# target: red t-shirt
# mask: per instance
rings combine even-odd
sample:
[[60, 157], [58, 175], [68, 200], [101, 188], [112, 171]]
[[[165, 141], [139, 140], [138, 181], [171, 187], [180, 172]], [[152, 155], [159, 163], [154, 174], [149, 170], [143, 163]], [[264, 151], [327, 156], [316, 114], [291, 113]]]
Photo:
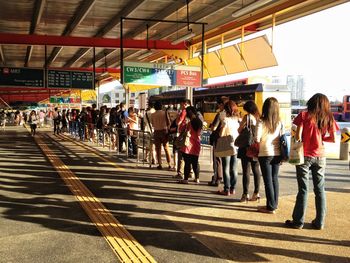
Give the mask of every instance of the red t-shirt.
[[322, 138], [328, 133], [333, 133], [340, 129], [339, 128], [338, 124], [334, 121], [333, 127], [328, 130], [323, 130], [322, 132], [318, 129], [317, 125], [309, 116], [308, 112], [302, 112], [294, 119], [293, 123], [298, 126], [303, 126], [302, 134], [302, 138], [304, 151], [304, 156], [313, 157], [320, 157], [324, 156], [324, 147]]

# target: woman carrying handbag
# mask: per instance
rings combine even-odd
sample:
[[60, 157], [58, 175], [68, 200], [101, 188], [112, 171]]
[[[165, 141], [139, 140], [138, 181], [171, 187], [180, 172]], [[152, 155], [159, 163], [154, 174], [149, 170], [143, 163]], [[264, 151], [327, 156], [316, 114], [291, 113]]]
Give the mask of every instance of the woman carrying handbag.
[[220, 137], [217, 142], [215, 150], [215, 156], [221, 157], [223, 170], [224, 189], [217, 192], [218, 194], [228, 196], [234, 194], [237, 181], [237, 149], [234, 145], [234, 139], [238, 137], [239, 119], [239, 113], [238, 108], [235, 102], [230, 100], [226, 103], [224, 107], [226, 115], [221, 124], [221, 130]]
[[278, 206], [279, 190], [279, 184], [278, 177], [281, 160], [280, 141], [280, 136], [282, 125], [279, 114], [279, 104], [276, 98], [270, 97], [265, 100], [263, 105], [261, 118], [256, 129], [255, 141], [259, 143], [259, 151], [258, 158], [265, 186], [266, 206], [259, 207], [258, 212], [274, 214]]
[[[260, 190], [260, 182], [261, 174], [259, 164], [257, 159], [246, 156], [247, 148], [251, 145], [247, 145], [242, 147], [239, 147], [238, 152], [238, 156], [241, 160], [242, 170], [242, 177], [243, 193], [240, 202], [256, 201], [260, 200], [259, 188]], [[248, 101], [244, 104], [243, 108], [247, 113], [243, 118], [240, 124], [238, 131], [241, 134], [244, 129], [247, 127], [254, 137], [255, 128], [260, 117], [260, 113], [254, 101]], [[250, 170], [252, 170], [254, 178], [254, 191], [250, 200], [249, 195], [248, 190], [249, 192], [250, 176]]]
[[287, 227], [298, 229], [302, 229], [304, 225], [307, 205], [309, 184], [309, 174], [311, 173], [314, 188], [316, 213], [315, 217], [311, 223], [312, 228], [319, 230], [324, 228], [326, 213], [325, 173], [326, 165], [326, 158], [324, 154], [324, 146], [323, 142], [335, 142], [335, 133], [339, 130], [339, 126], [335, 121], [330, 108], [330, 104], [328, 98], [321, 93], [317, 93], [311, 97], [307, 103], [307, 111], [300, 112], [293, 122], [297, 127], [295, 137], [296, 141], [303, 141], [304, 162], [296, 166], [296, 174], [298, 186], [298, 192], [292, 216], [292, 220], [286, 220], [285, 223]]

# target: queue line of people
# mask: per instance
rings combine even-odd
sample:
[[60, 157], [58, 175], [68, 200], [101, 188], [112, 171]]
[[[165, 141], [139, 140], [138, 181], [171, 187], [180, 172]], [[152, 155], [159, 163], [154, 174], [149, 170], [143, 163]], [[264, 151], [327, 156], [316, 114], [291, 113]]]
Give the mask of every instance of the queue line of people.
[[[252, 101], [246, 102], [243, 108], [247, 113], [241, 120], [236, 102], [224, 97], [219, 103], [219, 111], [212, 126], [212, 131], [218, 132], [218, 138], [229, 135], [232, 139], [232, 150], [227, 155], [218, 157], [214, 155], [214, 175], [209, 185], [219, 185], [222, 179], [224, 185], [223, 189], [218, 191], [218, 194], [228, 196], [236, 194], [238, 159], [241, 159], [243, 192], [241, 202], [254, 201], [260, 201], [260, 177], [262, 176], [265, 190], [266, 204], [258, 207], [258, 212], [274, 214], [278, 208], [279, 198], [279, 168], [282, 163], [280, 145], [280, 137], [284, 132], [284, 128], [280, 119], [278, 102], [276, 98], [270, 97], [265, 100], [260, 114], [256, 104]], [[297, 127], [297, 139], [303, 141], [305, 162], [296, 166], [297, 179], [299, 191], [297, 197], [292, 219], [285, 222], [286, 226], [299, 229], [303, 227], [306, 210], [308, 175], [311, 170], [314, 186], [316, 209], [316, 216], [311, 225], [317, 229], [323, 229], [325, 222], [326, 204], [324, 188], [325, 172], [325, 159], [323, 151], [323, 141], [334, 142], [335, 137], [334, 133], [339, 129], [329, 109], [329, 102], [326, 96], [318, 93], [313, 96], [307, 103], [307, 111], [299, 114], [293, 122]], [[179, 179], [178, 183], [189, 184], [190, 173], [194, 173], [194, 182], [199, 183], [200, 175], [199, 160], [203, 122], [201, 116], [188, 101], [184, 101], [180, 112], [174, 121], [170, 120], [168, 112], [163, 110], [160, 102], [155, 102], [154, 111], [151, 106], [144, 116], [144, 129], [149, 131], [153, 136], [155, 148], [148, 149], [148, 153], [151, 157], [153, 162], [158, 164], [157, 169], [163, 169], [161, 148], [164, 148], [168, 169], [177, 171], [175, 177]], [[82, 110], [82, 113], [63, 113], [61, 118], [67, 118], [69, 129], [74, 131], [74, 115], [79, 116], [82, 121], [85, 111], [87, 127], [98, 128], [104, 127], [109, 124], [116, 127], [138, 129], [138, 118], [133, 109], [126, 110], [122, 103], [119, 108], [109, 110], [103, 107], [94, 114], [95, 108]], [[234, 141], [247, 125], [253, 130], [254, 142], [258, 144], [259, 151], [257, 156], [247, 157], [247, 148], [238, 148], [234, 146]], [[175, 149], [178, 159], [172, 167], [169, 146], [169, 137], [172, 127], [175, 128], [175, 134], [179, 137], [185, 130], [187, 134], [186, 143], [179, 148]], [[132, 137], [132, 133], [122, 133], [118, 135], [119, 150], [121, 150], [126, 139]], [[249, 196], [250, 170], [254, 173], [254, 190], [252, 196]], [[92, 131], [87, 130], [79, 136], [93, 135]], [[132, 138], [129, 145], [133, 145]], [[95, 122], [93, 115], [97, 118]], [[214, 141], [214, 151], [216, 146]]]
[[[241, 158], [243, 177], [243, 193], [240, 201], [259, 200], [260, 174], [262, 175], [265, 187], [266, 205], [258, 207], [258, 212], [274, 214], [278, 208], [279, 198], [279, 168], [282, 163], [280, 137], [285, 131], [280, 118], [278, 102], [276, 98], [270, 97], [265, 100], [260, 115], [255, 103], [251, 101], [246, 102], [243, 108], [247, 113], [240, 121], [236, 116], [237, 106], [233, 101], [221, 102], [224, 106], [219, 108], [221, 112], [217, 116], [220, 120], [220, 124], [214, 123], [213, 130], [219, 129], [219, 137], [228, 134], [233, 138], [232, 145], [240, 132], [248, 125], [253, 129], [254, 142], [258, 144], [258, 156], [248, 157], [246, 148], [239, 148], [237, 153], [234, 149], [229, 155], [221, 157], [221, 162], [214, 162], [215, 167], [215, 173], [208, 185], [217, 185], [220, 178], [219, 168], [223, 170], [224, 188], [218, 191], [219, 194], [228, 196], [234, 194], [237, 180], [237, 157]], [[325, 173], [326, 159], [324, 155], [324, 149], [323, 142], [335, 142], [335, 134], [339, 129], [330, 110], [329, 100], [324, 94], [316, 93], [307, 103], [307, 111], [301, 113], [294, 119], [293, 124], [297, 126], [296, 139], [303, 142], [305, 162], [296, 166], [296, 171], [298, 187], [298, 192], [291, 220], [286, 220], [285, 225], [292, 228], [301, 229], [304, 225], [307, 204], [309, 172], [311, 172], [314, 188], [316, 211], [315, 219], [311, 223], [312, 227], [319, 230], [324, 229], [326, 211], [325, 182]], [[251, 200], [248, 193], [250, 168], [254, 176], [254, 191]], [[219, 116], [224, 111], [224, 118]], [[214, 143], [214, 149], [218, 146]], [[239, 125], [238, 131], [235, 129]]]

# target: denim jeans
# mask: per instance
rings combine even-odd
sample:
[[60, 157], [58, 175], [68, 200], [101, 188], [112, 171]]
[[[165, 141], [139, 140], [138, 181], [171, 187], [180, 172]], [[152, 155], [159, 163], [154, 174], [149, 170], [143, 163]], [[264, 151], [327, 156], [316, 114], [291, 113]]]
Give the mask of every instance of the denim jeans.
[[278, 176], [281, 158], [280, 160], [280, 156], [267, 156], [265, 157], [258, 157], [262, 174], [265, 186], [266, 203], [266, 207], [267, 209], [272, 211], [276, 210], [278, 206], [279, 188]]
[[302, 225], [304, 224], [305, 215], [307, 204], [308, 195], [309, 177], [309, 171], [311, 171], [314, 189], [316, 209], [315, 225], [321, 228], [324, 224], [326, 209], [325, 182], [325, 175], [326, 157], [305, 157], [304, 164], [296, 166], [297, 179], [298, 185], [298, 192], [295, 205], [293, 212], [293, 221], [295, 224]]
[[232, 191], [235, 190], [235, 185], [236, 187], [238, 173], [237, 170], [237, 155], [231, 155], [233, 156], [222, 157], [223, 178], [224, 180], [224, 191], [226, 191], [226, 192], [230, 190]]
[[250, 169], [252, 170], [254, 178], [254, 192], [255, 194], [259, 193], [260, 185], [260, 178], [261, 176], [260, 169], [259, 165], [257, 161], [253, 161], [251, 158], [247, 158], [243, 157], [242, 159], [241, 157], [242, 172], [243, 190], [243, 194], [248, 194], [250, 181]]

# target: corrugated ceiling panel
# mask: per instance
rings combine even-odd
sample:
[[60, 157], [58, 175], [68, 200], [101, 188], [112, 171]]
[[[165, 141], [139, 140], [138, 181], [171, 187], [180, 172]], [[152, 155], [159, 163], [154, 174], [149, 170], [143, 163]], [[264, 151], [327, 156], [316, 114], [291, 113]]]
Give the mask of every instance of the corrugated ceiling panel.
[[211, 52], [209, 53], [204, 55], [204, 64], [208, 72], [210, 77], [215, 77], [222, 76], [226, 75], [226, 72], [224, 66], [221, 62], [216, 52]]
[[[276, 66], [278, 65], [277, 61], [273, 53], [265, 35], [260, 37], [256, 38], [243, 42], [243, 56], [249, 71], [252, 70], [269, 67]], [[240, 47], [240, 45], [237, 46]]]
[[[197, 57], [187, 60], [186, 61], [186, 65], [193, 66], [201, 67], [201, 61], [199, 57]], [[210, 77], [207, 69], [204, 66], [204, 69], [203, 78], [206, 79]]]
[[240, 55], [238, 51], [235, 46], [230, 46], [219, 50], [218, 51], [225, 66], [227, 73], [228, 74], [232, 74], [246, 71], [247, 70], [243, 60], [242, 60]]

